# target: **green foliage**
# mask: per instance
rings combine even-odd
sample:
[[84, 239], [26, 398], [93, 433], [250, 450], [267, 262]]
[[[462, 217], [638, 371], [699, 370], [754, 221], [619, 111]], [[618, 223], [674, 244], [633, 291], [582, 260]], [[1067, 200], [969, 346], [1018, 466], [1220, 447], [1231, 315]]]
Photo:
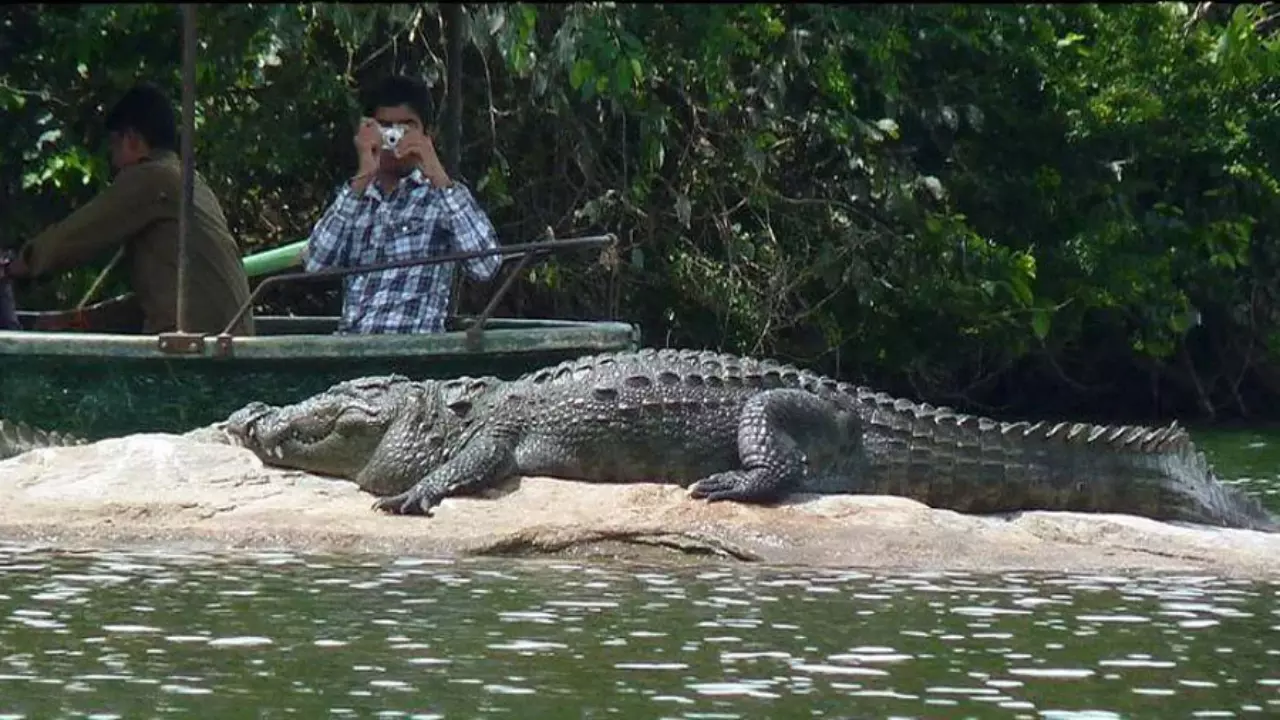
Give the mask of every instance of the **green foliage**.
[[[783, 355], [929, 399], [994, 403], [1025, 412], [1051, 405], [1101, 410], [1252, 413], [1271, 407], [1280, 391], [1280, 255], [1275, 240], [1280, 211], [1280, 40], [1257, 31], [1259, 6], [1240, 5], [1219, 19], [1192, 22], [1183, 3], [1053, 5], [596, 4], [473, 4], [465, 10], [463, 172], [508, 241], [609, 229], [624, 240], [617, 267], [563, 258], [529, 271], [514, 299], [523, 312], [587, 317], [622, 316], [642, 322], [650, 341]], [[197, 144], [200, 170], [218, 190], [246, 250], [303, 238], [351, 164], [350, 136], [359, 84], [391, 71], [418, 72], [444, 97], [442, 20], [434, 5], [202, 5]], [[178, 98], [179, 16], [175, 5], [7, 6], [0, 41], [12, 61], [0, 70], [0, 190], [9, 209], [3, 243], [17, 243], [88, 197], [108, 179], [98, 123], [102, 109], [136, 78], [165, 83]]]

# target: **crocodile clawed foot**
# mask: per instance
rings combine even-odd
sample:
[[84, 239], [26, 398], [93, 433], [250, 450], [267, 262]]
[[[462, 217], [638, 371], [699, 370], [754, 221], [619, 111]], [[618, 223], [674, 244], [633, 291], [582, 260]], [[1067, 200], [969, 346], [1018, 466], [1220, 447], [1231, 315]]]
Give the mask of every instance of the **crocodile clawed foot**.
[[432, 508], [439, 504], [440, 499], [432, 497], [423, 491], [414, 488], [398, 495], [378, 499], [373, 505], [373, 509], [383, 512], [400, 515], [420, 515], [429, 517], [433, 515]]
[[690, 496], [695, 499], [702, 499], [712, 502], [728, 500], [751, 502], [757, 502], [761, 500], [757, 484], [749, 474], [743, 471], [729, 471], [711, 475], [696, 482], [689, 488]]

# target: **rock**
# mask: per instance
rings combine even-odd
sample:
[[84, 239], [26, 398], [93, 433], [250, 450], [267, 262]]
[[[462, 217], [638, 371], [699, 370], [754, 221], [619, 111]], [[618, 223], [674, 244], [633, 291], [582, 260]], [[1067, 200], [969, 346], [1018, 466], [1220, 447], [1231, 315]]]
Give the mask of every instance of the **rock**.
[[1173, 525], [1131, 516], [1029, 511], [1010, 517], [980, 517], [932, 509], [908, 499], [883, 496], [803, 496], [774, 507], [694, 501], [679, 487], [655, 484], [606, 485], [541, 478], [525, 478], [500, 497], [447, 499], [431, 518], [386, 516], [371, 510], [372, 498], [348, 482], [265, 467], [250, 451], [158, 433], [105, 440], [86, 446], [36, 450], [0, 463], [0, 538], [72, 549], [139, 546], [215, 550], [232, 549], [365, 552], [439, 556], [549, 554], [697, 560], [706, 555], [768, 564], [913, 570], [1176, 571], [1252, 577], [1280, 577], [1280, 534]]

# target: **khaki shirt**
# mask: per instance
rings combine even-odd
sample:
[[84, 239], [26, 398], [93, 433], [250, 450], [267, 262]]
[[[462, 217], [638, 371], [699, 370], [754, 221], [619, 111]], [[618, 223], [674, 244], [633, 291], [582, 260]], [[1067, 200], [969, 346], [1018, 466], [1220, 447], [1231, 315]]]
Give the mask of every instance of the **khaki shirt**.
[[[145, 316], [142, 332], [152, 334], [177, 330], [177, 243], [181, 197], [181, 164], [175, 152], [159, 152], [149, 159], [121, 170], [111, 185], [87, 204], [28, 242], [20, 251], [30, 273], [37, 276], [74, 267], [124, 245], [132, 287]], [[196, 173], [193, 196], [194, 220], [189, 232], [186, 312], [189, 332], [212, 334], [221, 332], [249, 296], [248, 280], [237, 244], [230, 233], [220, 203], [202, 178]], [[248, 312], [235, 333], [253, 334], [252, 314]]]

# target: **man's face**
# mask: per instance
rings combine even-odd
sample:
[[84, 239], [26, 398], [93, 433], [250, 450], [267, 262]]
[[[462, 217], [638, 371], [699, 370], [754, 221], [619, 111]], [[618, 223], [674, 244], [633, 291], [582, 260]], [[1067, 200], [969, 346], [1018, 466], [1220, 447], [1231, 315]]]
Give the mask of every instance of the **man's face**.
[[117, 171], [134, 164], [145, 158], [149, 150], [145, 142], [133, 130], [123, 132], [111, 132], [108, 136], [108, 144], [113, 168]]
[[[407, 133], [420, 133], [424, 132], [423, 120], [411, 109], [405, 105], [380, 107], [375, 110], [374, 117], [383, 128], [395, 125], [401, 125], [405, 127]], [[407, 157], [397, 159], [392, 151], [383, 149], [380, 158], [380, 164], [383, 169], [391, 169], [401, 176], [410, 173], [414, 167], [414, 160]]]

